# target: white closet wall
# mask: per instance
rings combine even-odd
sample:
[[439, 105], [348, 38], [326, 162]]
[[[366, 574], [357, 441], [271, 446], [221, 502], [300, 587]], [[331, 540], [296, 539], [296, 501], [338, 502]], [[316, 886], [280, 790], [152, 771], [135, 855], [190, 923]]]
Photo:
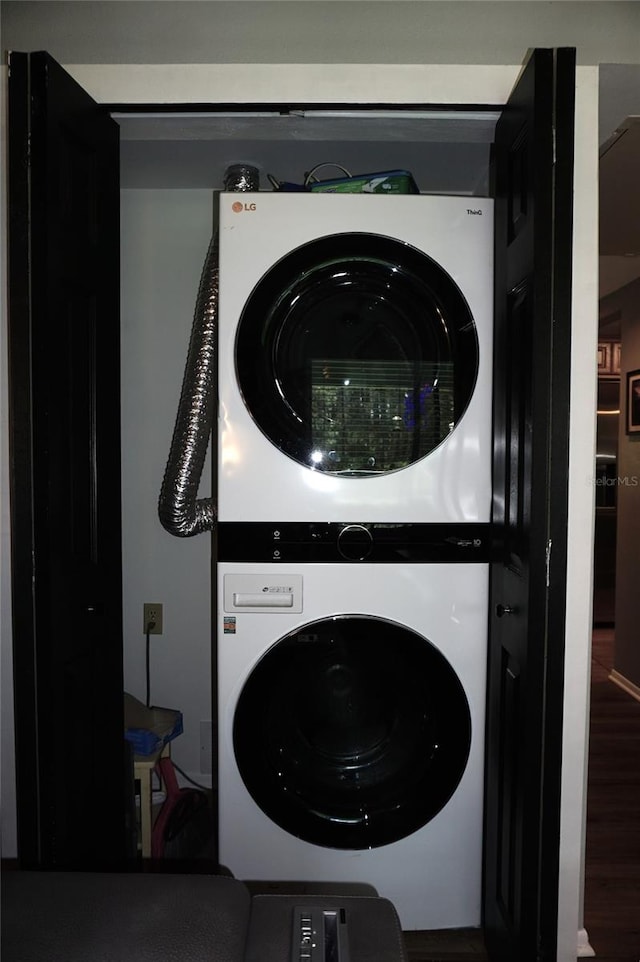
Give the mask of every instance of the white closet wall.
[[[212, 192], [208, 190], [136, 190], [121, 191], [122, 347], [122, 482], [124, 625], [124, 688], [142, 701], [145, 697], [145, 636], [143, 630], [142, 602], [161, 602], [164, 606], [163, 634], [150, 636], [151, 703], [183, 711], [185, 732], [173, 745], [174, 759], [185, 770], [200, 780], [200, 720], [211, 720], [210, 537], [176, 538], [164, 531], [158, 520], [157, 504], [174, 425], [201, 270], [212, 230]], [[203, 473], [201, 497], [211, 495], [210, 455]]]

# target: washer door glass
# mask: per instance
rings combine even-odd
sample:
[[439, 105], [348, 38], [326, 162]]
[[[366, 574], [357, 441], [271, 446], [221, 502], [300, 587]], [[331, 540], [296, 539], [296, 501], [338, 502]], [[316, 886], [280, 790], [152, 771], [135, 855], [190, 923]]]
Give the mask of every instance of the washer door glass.
[[313, 241], [286, 255], [262, 278], [252, 292], [241, 315], [236, 342], [237, 379], [247, 408], [260, 429], [282, 452], [313, 470], [353, 477], [373, 476], [399, 470], [425, 457], [449, 435], [462, 416], [472, 396], [478, 371], [478, 343], [475, 325], [465, 299], [451, 277], [426, 254], [396, 240], [372, 234], [336, 234]]
[[448, 802], [463, 775], [470, 749], [471, 725], [468, 702], [458, 677], [444, 656], [423, 637], [396, 623], [373, 617], [344, 615], [310, 623], [277, 643], [260, 660], [245, 683], [236, 708], [233, 733], [235, 757], [247, 789], [260, 808], [288, 833], [318, 845], [340, 849], [369, 849], [409, 836], [434, 817]]

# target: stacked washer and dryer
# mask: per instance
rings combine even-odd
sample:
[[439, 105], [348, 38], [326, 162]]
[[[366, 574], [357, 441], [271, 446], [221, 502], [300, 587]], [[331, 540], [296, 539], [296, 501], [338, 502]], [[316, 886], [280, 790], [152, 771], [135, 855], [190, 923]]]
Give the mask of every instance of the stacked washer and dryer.
[[219, 860], [241, 879], [368, 883], [394, 902], [405, 930], [480, 925], [491, 454], [493, 201], [424, 195], [223, 193], [220, 200], [218, 559]]

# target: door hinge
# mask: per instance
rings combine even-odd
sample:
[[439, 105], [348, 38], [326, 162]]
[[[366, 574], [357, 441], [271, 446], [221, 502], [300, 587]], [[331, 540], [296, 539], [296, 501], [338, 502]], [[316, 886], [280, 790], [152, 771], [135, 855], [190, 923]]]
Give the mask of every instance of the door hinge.
[[549, 588], [550, 586], [550, 566], [552, 547], [552, 541], [551, 539], [547, 541], [546, 550], [546, 587]]

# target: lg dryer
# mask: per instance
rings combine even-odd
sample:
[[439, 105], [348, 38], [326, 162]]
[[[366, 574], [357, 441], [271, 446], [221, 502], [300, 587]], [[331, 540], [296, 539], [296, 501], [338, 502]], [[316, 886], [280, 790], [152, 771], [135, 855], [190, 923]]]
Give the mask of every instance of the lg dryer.
[[366, 196], [275, 192], [220, 195], [220, 220], [218, 517], [220, 521], [334, 521], [487, 522], [490, 511], [493, 236], [493, 201], [486, 199], [422, 195]]

